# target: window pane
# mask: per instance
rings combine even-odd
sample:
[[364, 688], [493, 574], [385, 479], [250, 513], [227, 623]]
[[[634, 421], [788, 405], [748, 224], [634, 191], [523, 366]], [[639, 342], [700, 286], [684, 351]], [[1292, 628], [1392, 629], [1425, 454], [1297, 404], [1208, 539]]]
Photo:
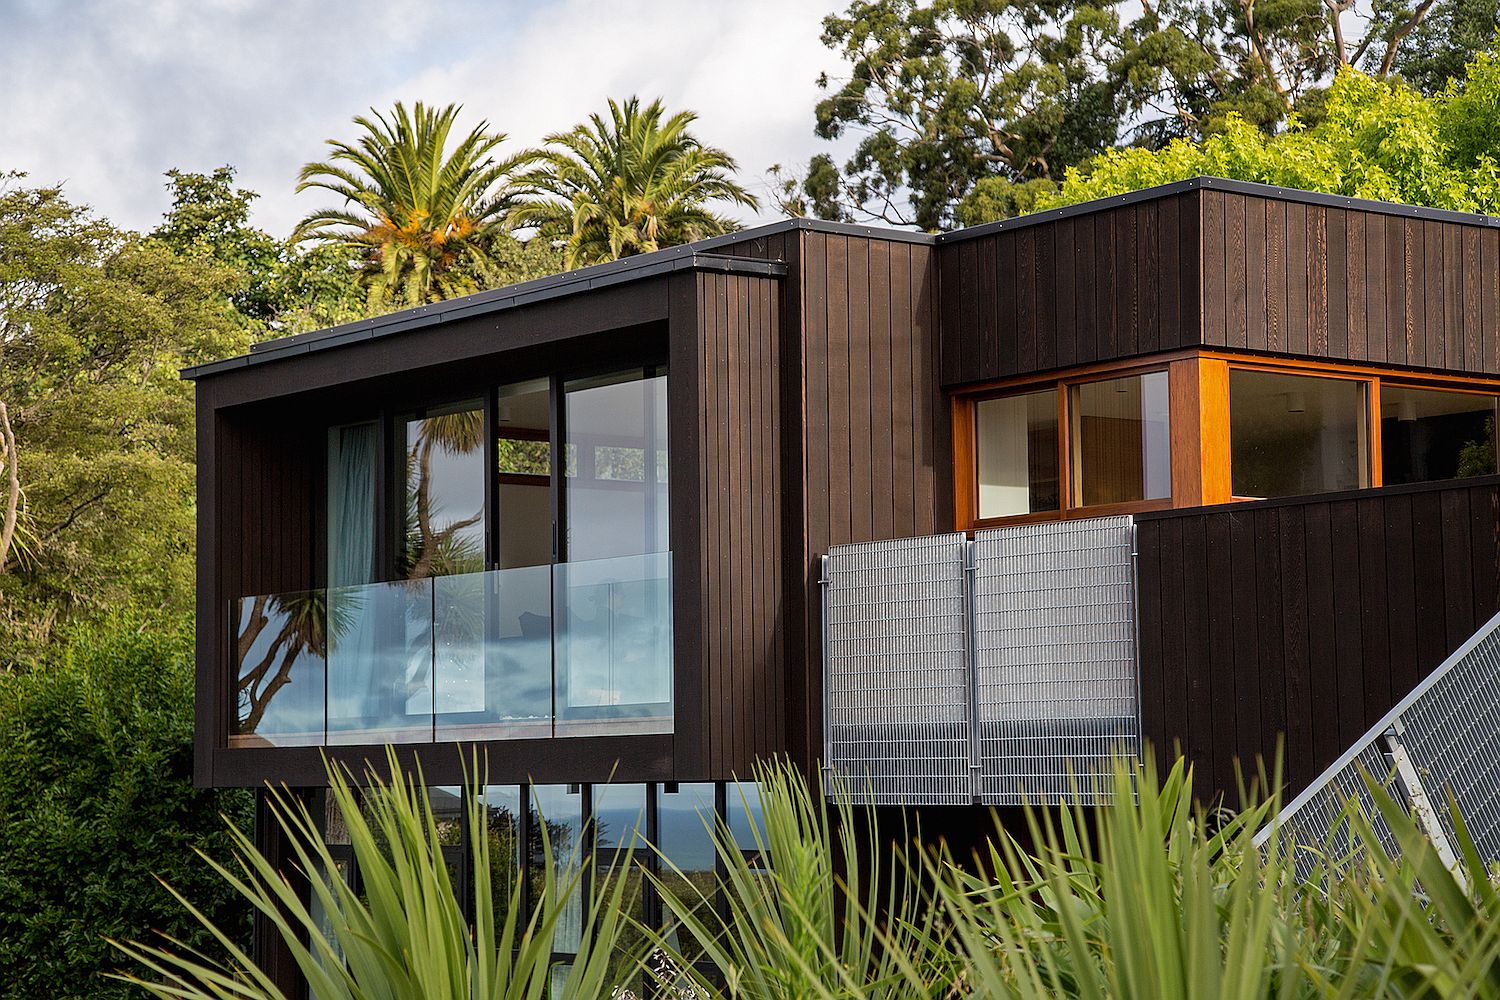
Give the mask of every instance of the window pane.
[[595, 847], [602, 852], [613, 852], [617, 850], [645, 850], [644, 839], [647, 835], [646, 820], [646, 787], [642, 784], [595, 784], [593, 788], [594, 801], [593, 812]]
[[1085, 506], [1166, 498], [1171, 495], [1168, 383], [1166, 372], [1151, 373], [1082, 384], [1072, 389], [1074, 491], [1078, 505]]
[[498, 509], [499, 563], [501, 567], [535, 566], [550, 563], [552, 536], [550, 430], [551, 426], [550, 387], [548, 380], [542, 379], [500, 387], [496, 425], [498, 460], [496, 498]]
[[668, 497], [663, 472], [667, 450], [666, 377], [637, 371], [567, 383], [565, 390], [565, 496], [568, 560], [577, 561], [668, 551]]
[[1493, 474], [1496, 470], [1495, 431], [1496, 396], [1382, 385], [1380, 394], [1383, 477], [1386, 484], [1413, 483]]
[[[716, 854], [709, 830], [715, 828], [715, 786], [711, 783], [681, 783], [672, 791], [662, 785], [657, 794], [658, 844], [662, 854], [679, 871], [674, 871], [665, 863], [660, 864], [660, 877], [668, 892], [688, 907], [708, 926], [712, 926], [712, 909], [716, 895]], [[701, 950], [690, 935], [682, 932], [671, 911], [664, 903], [661, 910], [667, 941], [694, 962], [701, 958]]]
[[484, 795], [484, 809], [489, 842], [491, 891], [497, 926], [502, 925], [513, 904], [519, 901], [516, 892], [522, 865], [520, 822], [521, 810], [521, 789], [517, 786], [487, 786]]
[[405, 458], [403, 521], [400, 532], [401, 575], [409, 580], [484, 570], [484, 418], [479, 403], [468, 403], [440, 411], [434, 410], [402, 422], [402, 447]]
[[757, 850], [757, 833], [761, 844], [765, 842], [762, 808], [759, 785], [753, 782], [728, 782], [726, 789], [726, 821], [736, 843], [741, 850]]
[[[568, 883], [578, 871], [583, 861], [583, 799], [580, 785], [531, 786], [532, 811], [529, 879], [533, 901], [540, 900], [544, 885], [542, 823], [546, 823], [546, 831], [557, 866], [557, 875], [560, 886]], [[562, 953], [575, 953], [580, 941], [583, 890], [572, 893], [557, 922], [552, 951]]]
[[976, 405], [976, 437], [978, 468], [978, 514], [984, 518], [1057, 510], [1060, 506], [1058, 451], [1057, 396], [1053, 389], [1021, 395], [981, 401]]
[[1232, 485], [1234, 495], [1242, 497], [1270, 497], [1302, 495], [1360, 488], [1368, 483], [1364, 382], [1233, 369], [1230, 374], [1230, 402]]
[[681, 783], [671, 792], [663, 785], [657, 797], [659, 847], [667, 859], [686, 873], [714, 871], [715, 854], [710, 832], [715, 826], [715, 789], [713, 783]]
[[461, 846], [464, 815], [462, 788], [455, 786], [433, 786], [426, 789], [441, 845], [448, 847]]

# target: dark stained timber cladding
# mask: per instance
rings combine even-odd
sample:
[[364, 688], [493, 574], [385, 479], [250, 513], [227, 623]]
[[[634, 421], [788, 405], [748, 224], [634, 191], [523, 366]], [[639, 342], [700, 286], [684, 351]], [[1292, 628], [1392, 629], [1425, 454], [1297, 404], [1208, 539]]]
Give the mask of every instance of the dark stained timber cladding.
[[[972, 383], [1190, 346], [1200, 341], [1200, 301], [1217, 312], [1221, 344], [1224, 321], [1223, 270], [1218, 268], [1218, 295], [1200, 293], [1198, 230], [1202, 192], [1192, 192], [955, 241], [936, 247], [942, 287], [942, 379], [945, 384]], [[1222, 252], [1222, 218], [1218, 226]]]
[[[949, 342], [946, 359], [938, 348], [940, 298], [949, 310], [958, 305], [952, 289], [977, 289], [981, 276], [977, 261], [991, 253], [971, 244], [969, 254], [949, 254], [939, 289], [938, 253], [930, 246], [814, 232], [805, 234], [802, 275], [806, 291], [801, 330], [801, 472], [806, 472], [805, 516], [788, 548], [787, 584], [805, 602], [801, 630], [806, 656], [790, 659], [791, 683], [809, 692], [800, 718], [788, 721], [790, 750], [809, 763], [821, 752], [820, 675], [821, 626], [815, 560], [836, 544], [930, 534], [951, 529], [951, 436], [942, 368], [976, 347], [979, 340]], [[981, 321], [979, 296], [970, 293], [962, 312], [975, 325]], [[987, 335], [1015, 336], [986, 319]], [[1003, 283], [997, 270], [985, 280]]]
[[1149, 514], [1138, 516], [1142, 708], [1146, 736], [1159, 749], [1181, 745], [1194, 763], [1203, 797], [1236, 795], [1235, 767], [1253, 776], [1258, 756], [1270, 767], [1281, 741], [1288, 795], [1304, 787], [1500, 608], [1500, 476], [1476, 480]]
[[1500, 230], [1471, 224], [1399, 217], [1356, 209], [1304, 204], [1231, 192], [1207, 191], [1203, 195], [1202, 236], [1203, 344], [1260, 352], [1483, 374], [1500, 374], [1500, 316], [1487, 310], [1487, 302], [1500, 298], [1500, 274]]
[[780, 753], [786, 748], [781, 675], [785, 672], [780, 640], [783, 584], [780, 503], [780, 283], [742, 275], [702, 274], [698, 278], [699, 365], [701, 494], [698, 516], [703, 613], [695, 626], [701, 630], [700, 664], [681, 663], [682, 669], [698, 668], [703, 679], [702, 760], [678, 766], [693, 769], [692, 777], [720, 777], [747, 773], [754, 758]]

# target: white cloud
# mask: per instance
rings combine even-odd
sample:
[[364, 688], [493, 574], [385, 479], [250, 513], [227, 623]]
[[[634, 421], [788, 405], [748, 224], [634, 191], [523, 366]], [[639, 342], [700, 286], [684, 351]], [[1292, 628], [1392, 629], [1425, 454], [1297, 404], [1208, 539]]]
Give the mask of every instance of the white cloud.
[[821, 18], [838, 3], [779, 0], [726, 4], [687, 0], [554, 0], [545, 4], [453, 2], [421, 8], [395, 0], [277, 3], [266, 0], [163, 0], [139, 6], [99, 0], [70, 6], [0, 0], [0, 169], [25, 169], [37, 183], [65, 180], [70, 193], [125, 227], [150, 229], [168, 205], [162, 175], [170, 167], [205, 171], [224, 162], [238, 167], [240, 183], [261, 193], [256, 222], [279, 235], [319, 203], [317, 194], [292, 196], [297, 168], [322, 155], [324, 138], [352, 135], [351, 116], [398, 100], [462, 101], [471, 122], [483, 117], [511, 136], [516, 149], [602, 109], [607, 96], [663, 96], [671, 108], [690, 107], [699, 112], [698, 135], [739, 159], [742, 179], [763, 194], [762, 178], [771, 163], [798, 164], [824, 146], [811, 132], [818, 72], [837, 69], [837, 58], [818, 42]]

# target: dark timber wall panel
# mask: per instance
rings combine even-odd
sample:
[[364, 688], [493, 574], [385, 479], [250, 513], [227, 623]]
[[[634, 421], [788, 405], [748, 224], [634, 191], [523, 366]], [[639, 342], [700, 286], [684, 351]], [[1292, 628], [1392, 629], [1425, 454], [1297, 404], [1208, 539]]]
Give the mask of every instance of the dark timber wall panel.
[[1197, 345], [1200, 297], [1223, 296], [1222, 273], [1216, 290], [1200, 289], [1198, 266], [1201, 191], [1193, 191], [1138, 203], [943, 243], [939, 248], [943, 304], [942, 381], [947, 385], [984, 381]]
[[1143, 720], [1146, 737], [1160, 749], [1178, 742], [1197, 767], [1198, 789], [1234, 795], [1236, 757], [1253, 773], [1256, 754], [1271, 762], [1279, 735], [1285, 738], [1285, 776], [1290, 794], [1298, 792], [1500, 608], [1500, 478], [1141, 515], [1138, 520]]
[[[820, 609], [817, 599], [816, 559], [835, 544], [928, 534], [952, 529], [951, 440], [948, 405], [940, 387], [935, 249], [919, 244], [810, 232], [804, 234], [802, 271], [807, 309], [802, 328], [806, 544], [799, 567], [806, 604], [806, 668], [810, 707], [820, 705]], [[810, 711], [804, 723], [806, 761], [821, 755], [821, 716]]]
[[1287, 201], [1208, 189], [1203, 192], [1203, 339], [1206, 344], [1235, 349], [1464, 372], [1500, 374], [1500, 229]]
[[816, 561], [832, 544], [918, 535], [952, 529], [951, 439], [948, 404], [940, 383], [937, 250], [920, 242], [804, 230], [737, 244], [722, 252], [787, 261], [791, 272], [784, 286], [781, 381], [783, 426], [803, 429], [803, 435], [788, 434], [783, 441], [783, 536], [786, 540], [785, 607], [787, 665], [787, 750], [808, 765], [821, 755], [821, 626]]
[[200, 578], [198, 612], [199, 688], [197, 706], [195, 773], [199, 781], [208, 782], [212, 733], [227, 733], [230, 698], [221, 685], [230, 682], [226, 639], [233, 626], [227, 605], [236, 597], [309, 589], [320, 584], [315, 572], [322, 518], [314, 503], [323, 444], [321, 436], [276, 414], [274, 406], [217, 410], [211, 408], [212, 391], [199, 390], [200, 497]]
[[786, 667], [781, 616], [783, 600], [781, 494], [780, 282], [768, 279], [707, 273], [697, 276], [698, 371], [686, 374], [697, 378], [699, 405], [698, 518], [701, 609], [696, 626], [700, 632], [701, 704], [679, 708], [679, 718], [695, 712], [702, 722], [695, 755], [688, 740], [680, 740], [675, 769], [684, 779], [749, 774], [753, 760], [785, 750]]

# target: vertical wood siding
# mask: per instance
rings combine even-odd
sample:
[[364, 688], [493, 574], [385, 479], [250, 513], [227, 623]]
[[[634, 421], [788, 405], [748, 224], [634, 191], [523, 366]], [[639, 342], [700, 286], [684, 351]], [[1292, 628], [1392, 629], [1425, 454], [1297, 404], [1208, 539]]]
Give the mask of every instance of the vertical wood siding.
[[1301, 790], [1500, 608], [1500, 478], [1477, 481], [1142, 515], [1138, 519], [1142, 712], [1146, 736], [1165, 752], [1178, 742], [1197, 767], [1198, 788], [1235, 796], [1235, 758], [1252, 774], [1257, 753], [1270, 763], [1282, 735], [1288, 794]]
[[[1223, 314], [1244, 312], [1243, 291], [1230, 303], [1223, 273], [1199, 287], [1200, 193], [1196, 191], [974, 237], [949, 240], [939, 246], [943, 310], [941, 376], [943, 384], [973, 383], [1196, 345], [1199, 341], [1200, 299]], [[1205, 238], [1222, 245], [1227, 239], [1244, 240], [1243, 225], [1226, 235], [1223, 214], [1201, 219]]]
[[697, 600], [678, 601], [679, 636], [685, 628], [695, 632], [679, 659], [679, 670], [698, 670], [696, 704], [679, 705], [681, 725], [673, 767], [682, 780], [748, 774], [753, 760], [785, 750], [786, 662], [781, 618], [783, 602], [781, 492], [782, 405], [779, 380], [781, 349], [781, 282], [762, 278], [708, 273], [696, 275], [692, 322], [684, 330], [696, 330], [696, 351], [673, 353], [674, 364], [693, 356], [694, 371], [673, 370], [673, 379], [694, 379], [698, 404], [688, 433], [698, 444], [686, 459], [696, 477], [697, 502], [684, 526], [697, 534], [695, 546], [678, 549], [673, 558], [697, 559], [696, 573], [676, 575], [679, 586], [696, 579]]
[[1203, 344], [1234, 349], [1474, 373], [1500, 374], [1500, 229], [1285, 201], [1209, 189], [1203, 192]]
[[[952, 529], [951, 434], [947, 399], [941, 388], [936, 248], [918, 243], [803, 230], [723, 248], [724, 253], [788, 261], [790, 268], [782, 314], [782, 426], [802, 429], [783, 436], [782, 490], [786, 647], [786, 749], [800, 762], [811, 765], [821, 754], [821, 623], [816, 560], [835, 544], [921, 535]], [[1047, 303], [1043, 313], [1053, 315], [1057, 303]]]
[[237, 597], [308, 589], [320, 584], [316, 566], [322, 518], [313, 501], [318, 486], [322, 439], [302, 425], [293, 425], [267, 407], [218, 410], [212, 407], [213, 393], [200, 384], [198, 413], [200, 536], [195, 747], [195, 779], [205, 784], [211, 782], [214, 741], [228, 731], [230, 704], [226, 685], [232, 683], [227, 638], [234, 627], [228, 605]]

